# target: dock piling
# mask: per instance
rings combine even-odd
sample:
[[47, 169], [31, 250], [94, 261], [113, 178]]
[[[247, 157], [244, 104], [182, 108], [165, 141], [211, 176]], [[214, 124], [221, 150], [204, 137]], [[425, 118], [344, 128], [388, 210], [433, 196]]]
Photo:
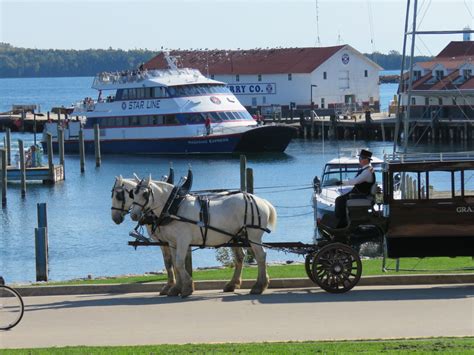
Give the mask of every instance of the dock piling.
[[2, 166], [1, 175], [1, 180], [2, 200], [2, 207], [6, 207], [7, 203], [7, 154], [6, 149], [0, 149], [1, 159], [1, 168]]
[[85, 154], [84, 139], [84, 135], [82, 127], [81, 127], [79, 131], [79, 143], [80, 161], [80, 169], [81, 173], [84, 173], [85, 171]]
[[19, 147], [20, 167], [21, 187], [21, 196], [23, 199], [26, 195], [26, 168], [25, 161], [24, 144], [23, 140], [18, 140]]
[[48, 239], [47, 228], [43, 227], [35, 228], [35, 244], [36, 266], [36, 281], [48, 281]]
[[246, 163], [247, 165], [246, 156], [244, 155], [240, 155], [240, 190], [243, 191], [241, 192], [246, 191], [246, 185], [247, 187], [246, 180]]
[[64, 174], [64, 179], [65, 177], [65, 166], [64, 147], [64, 131], [62, 127], [59, 127], [58, 132], [58, 145], [59, 163], [63, 166]]
[[94, 124], [94, 143], [95, 151], [96, 167], [100, 167], [101, 165], [101, 161], [100, 142], [100, 129], [99, 124]]
[[47, 144], [48, 164], [48, 170], [50, 178], [50, 181], [54, 183], [55, 180], [54, 175], [54, 169], [53, 156], [53, 152], [52, 135], [49, 133], [47, 133]]
[[247, 192], [253, 194], [254, 192], [254, 181], [253, 170], [252, 168], [248, 168], [247, 167], [246, 172], [247, 191]]
[[5, 133], [6, 140], [5, 142], [6, 146], [7, 158], [7, 166], [11, 165], [11, 130], [10, 128], [6, 128]]

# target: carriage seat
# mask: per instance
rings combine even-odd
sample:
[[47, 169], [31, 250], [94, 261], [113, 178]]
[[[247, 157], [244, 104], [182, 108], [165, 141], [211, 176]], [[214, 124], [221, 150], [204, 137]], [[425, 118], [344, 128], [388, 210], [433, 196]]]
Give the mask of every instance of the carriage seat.
[[348, 198], [346, 207], [365, 207], [369, 208], [373, 206], [375, 202], [375, 196], [377, 192], [378, 187], [376, 183], [371, 187], [370, 193], [369, 195], [359, 194], [350, 194], [349, 196], [349, 200]]

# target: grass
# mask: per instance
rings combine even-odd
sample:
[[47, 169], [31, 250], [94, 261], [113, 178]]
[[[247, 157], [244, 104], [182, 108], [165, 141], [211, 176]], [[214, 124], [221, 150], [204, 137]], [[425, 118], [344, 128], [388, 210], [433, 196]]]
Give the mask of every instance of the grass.
[[[400, 268], [404, 270], [410, 269], [416, 270], [412, 272], [406, 271], [392, 271], [382, 272], [382, 259], [373, 259], [363, 260], [363, 276], [376, 275], [393, 275], [421, 273], [432, 273], [465, 272], [474, 273], [474, 260], [470, 257], [449, 258], [442, 257], [438, 258], [426, 258], [422, 259], [414, 258], [408, 258], [400, 259]], [[48, 285], [67, 285], [90, 284], [131, 283], [161, 282], [166, 280], [166, 274], [149, 274], [145, 275], [117, 277], [93, 279], [89, 280], [75, 280], [60, 282], [49, 282]], [[304, 265], [299, 264], [279, 265], [268, 265], [268, 273], [271, 278], [307, 278]], [[197, 270], [193, 271], [193, 280], [227, 280], [231, 278], [233, 271], [232, 267], [217, 269]], [[245, 266], [243, 272], [243, 279], [255, 279], [257, 276], [257, 268], [254, 266]], [[392, 259], [387, 259], [387, 268], [394, 269], [396, 261]], [[450, 269], [454, 269], [454, 271], [447, 271]], [[442, 271], [431, 271], [433, 270], [444, 270]]]
[[30, 355], [51, 354], [151, 354], [277, 354], [354, 353], [374, 354], [387, 353], [407, 353], [428, 354], [437, 352], [459, 354], [471, 354], [474, 347], [474, 337], [464, 338], [442, 338], [387, 340], [361, 341], [325, 341], [258, 343], [249, 343], [239, 344], [235, 343], [215, 344], [156, 345], [141, 346], [101, 347], [73, 347], [30, 349], [0, 350], [0, 354], [26, 354]]

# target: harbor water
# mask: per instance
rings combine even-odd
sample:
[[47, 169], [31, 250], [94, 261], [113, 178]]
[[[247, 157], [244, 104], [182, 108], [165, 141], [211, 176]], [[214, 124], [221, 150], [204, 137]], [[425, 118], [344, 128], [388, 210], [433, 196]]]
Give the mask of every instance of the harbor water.
[[[116, 176], [131, 177], [134, 172], [143, 177], [151, 173], [155, 179], [167, 173], [172, 162], [177, 176], [184, 176], [190, 164], [194, 174], [193, 190], [225, 188], [235, 189], [240, 186], [239, 155], [177, 156], [121, 156], [107, 155], [102, 157], [102, 166], [96, 169], [93, 155], [86, 158], [86, 172], [81, 175], [79, 157], [74, 155], [66, 155], [66, 180], [53, 185], [44, 185], [40, 183], [28, 183], [26, 198], [22, 200], [19, 183], [9, 183], [8, 188], [8, 202], [6, 207], [0, 210], [0, 273], [9, 282], [27, 282], [35, 280], [35, 253], [34, 230], [37, 225], [36, 203], [46, 202], [48, 209], [49, 256], [49, 276], [51, 280], [63, 280], [90, 276], [94, 277], [159, 271], [164, 268], [160, 250], [156, 247], [142, 247], [135, 250], [126, 244], [131, 239], [128, 234], [136, 225], [128, 219], [121, 225], [115, 225], [111, 219], [111, 190]], [[301, 241], [307, 243], [313, 242], [314, 220], [311, 202], [313, 177], [320, 174], [326, 161], [339, 155], [343, 148], [368, 147], [379, 157], [392, 151], [392, 142], [343, 141], [339, 142], [312, 140], [295, 139], [283, 154], [247, 155], [248, 166], [254, 169], [255, 193], [271, 202], [277, 208], [278, 218], [276, 230], [264, 237], [265, 241]], [[33, 79], [0, 79], [0, 112], [9, 110], [12, 104], [40, 104], [43, 112], [54, 106], [62, 105], [66, 106], [86, 96], [95, 96], [94, 91], [89, 88], [93, 78], [37, 78]], [[194, 267], [219, 265], [213, 249], [197, 249], [193, 255]], [[425, 145], [414, 148], [421, 151], [444, 150], [467, 150], [473, 147], [456, 145], [444, 146]], [[381, 85], [382, 108], [387, 106], [396, 89], [396, 84]], [[302, 260], [297, 256], [269, 250], [268, 261]], [[14, 133], [11, 141], [15, 146], [18, 139], [24, 139], [26, 148], [32, 144], [34, 135]], [[4, 134], [0, 132], [0, 143]]]

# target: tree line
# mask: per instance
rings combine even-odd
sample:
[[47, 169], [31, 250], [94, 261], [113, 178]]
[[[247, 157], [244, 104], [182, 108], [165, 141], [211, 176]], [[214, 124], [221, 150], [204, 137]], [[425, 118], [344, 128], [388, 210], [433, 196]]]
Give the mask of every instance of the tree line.
[[[158, 54], [159, 52], [145, 49], [129, 50], [112, 49], [62, 50], [21, 48], [12, 46], [6, 43], [0, 43], [0, 78], [45, 77], [95, 76], [97, 73], [106, 71], [111, 72], [137, 68]], [[400, 69], [402, 56], [396, 51], [391, 51], [387, 54], [377, 53], [364, 54], [386, 70]], [[429, 60], [431, 57], [416, 57], [415, 61]]]

